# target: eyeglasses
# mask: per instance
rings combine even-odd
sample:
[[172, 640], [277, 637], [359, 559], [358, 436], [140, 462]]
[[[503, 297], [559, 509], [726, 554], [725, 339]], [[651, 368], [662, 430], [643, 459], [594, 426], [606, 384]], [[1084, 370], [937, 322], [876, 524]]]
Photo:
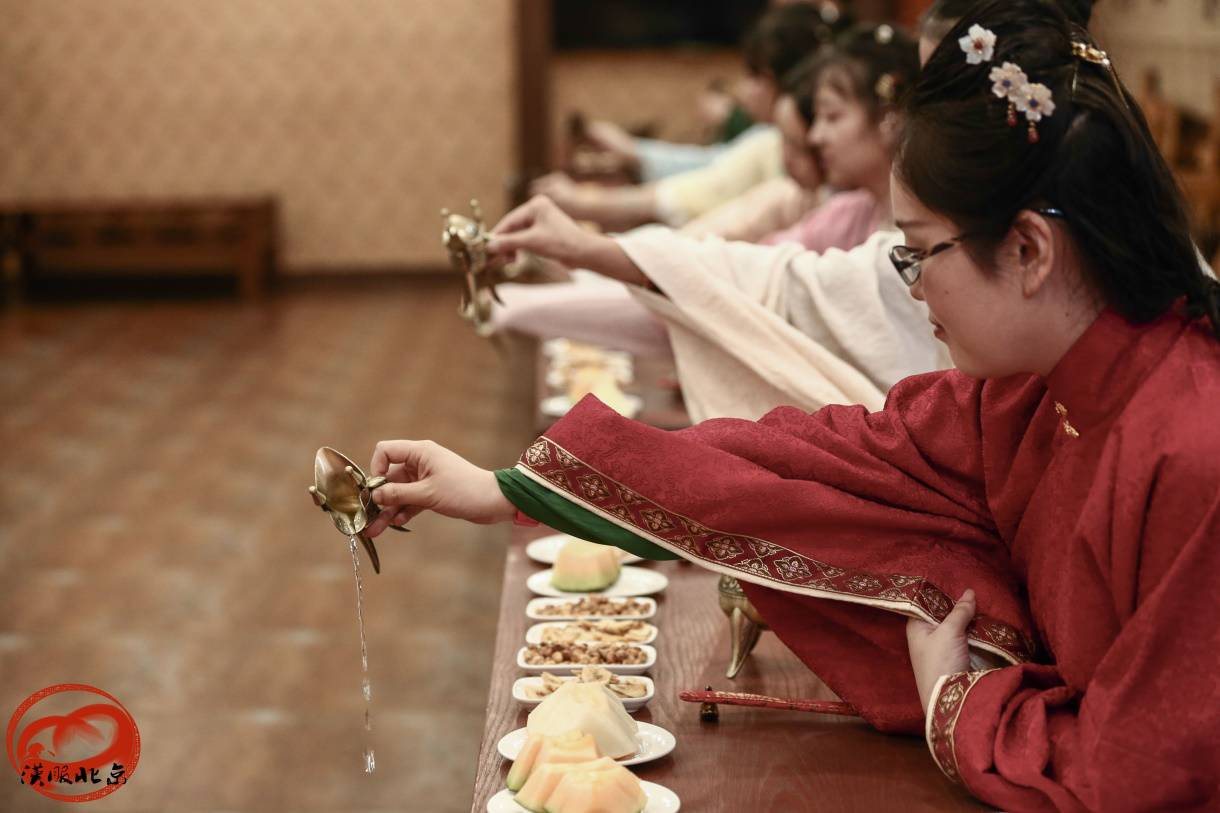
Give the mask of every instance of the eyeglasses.
[[[923, 250], [901, 245], [894, 246], [889, 253], [889, 258], [902, 279], [908, 286], [912, 286], [919, 280], [922, 270], [922, 263], [929, 258], [959, 245], [965, 240], [972, 236], [971, 232], [962, 234]], [[1065, 215], [1062, 210], [1052, 207], [1030, 209], [1032, 211], [1046, 216], [1064, 219]]]

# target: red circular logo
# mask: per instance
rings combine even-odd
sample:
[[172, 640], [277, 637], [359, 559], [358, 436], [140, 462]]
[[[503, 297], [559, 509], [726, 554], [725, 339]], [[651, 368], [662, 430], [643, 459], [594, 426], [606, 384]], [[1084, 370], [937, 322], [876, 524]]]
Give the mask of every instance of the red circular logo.
[[134, 719], [116, 698], [104, 691], [86, 684], [58, 684], [33, 693], [20, 704], [10, 719], [6, 734], [6, 745], [9, 762], [17, 772], [21, 782], [44, 796], [61, 801], [78, 802], [93, 800], [110, 794], [126, 783], [134, 772], [140, 753], [140, 737]]

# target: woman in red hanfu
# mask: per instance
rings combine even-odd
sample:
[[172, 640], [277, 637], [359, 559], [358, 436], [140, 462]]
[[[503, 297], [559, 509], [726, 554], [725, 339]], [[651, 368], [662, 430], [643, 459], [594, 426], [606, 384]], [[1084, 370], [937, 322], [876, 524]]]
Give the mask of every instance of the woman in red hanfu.
[[[1083, 29], [1040, 0], [980, 2], [934, 52], [910, 97], [892, 188], [894, 212], [907, 241], [890, 255], [914, 296], [927, 302], [936, 335], [947, 344], [958, 370], [911, 377], [894, 386], [882, 411], [833, 405], [811, 414], [780, 407], [756, 422], [723, 418], [671, 433], [626, 420], [589, 397], [527, 450], [514, 469], [486, 472], [429, 441], [383, 441], [373, 454], [372, 471], [396, 481], [374, 493], [387, 510], [372, 532], [428, 509], [484, 524], [526, 515], [561, 530], [657, 559], [680, 557], [738, 578], [772, 630], [835, 691], [881, 731], [924, 731], [937, 764], [981, 799], [1008, 810], [1175, 810], [1220, 808], [1220, 287], [1197, 263], [1181, 197], [1133, 99]], [[648, 284], [614, 239], [583, 233], [542, 201], [507, 215], [492, 248], [502, 253], [530, 249]]]

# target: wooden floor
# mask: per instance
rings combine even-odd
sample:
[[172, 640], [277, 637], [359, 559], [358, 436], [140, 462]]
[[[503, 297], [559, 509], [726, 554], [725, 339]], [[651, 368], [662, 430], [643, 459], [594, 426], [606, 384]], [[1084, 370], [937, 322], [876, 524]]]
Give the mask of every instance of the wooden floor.
[[[366, 462], [375, 440], [394, 437], [433, 437], [487, 467], [509, 466], [531, 438], [529, 362], [507, 363], [455, 316], [457, 292], [450, 284], [359, 285], [355, 293], [326, 288], [276, 295], [263, 307], [212, 301], [9, 305], [0, 320], [0, 723], [29, 692], [59, 682], [88, 682], [115, 694], [135, 716], [144, 744], [131, 784], [89, 807], [101, 811], [468, 811], [483, 720], [507, 528], [478, 528], [426, 515], [413, 523], [416, 533], [382, 540], [380, 577], [366, 567], [365, 607], [373, 697], [374, 775], [364, 774], [361, 675], [353, 577], [346, 541], [306, 496], [315, 448], [326, 443]], [[60, 805], [37, 796], [10, 775], [0, 786], [0, 810], [58, 810]]]

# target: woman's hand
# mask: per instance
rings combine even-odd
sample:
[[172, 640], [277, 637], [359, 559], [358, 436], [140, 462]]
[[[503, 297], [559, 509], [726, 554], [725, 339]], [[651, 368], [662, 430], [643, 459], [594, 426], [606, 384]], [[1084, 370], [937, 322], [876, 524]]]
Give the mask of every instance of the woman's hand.
[[373, 499], [384, 510], [366, 530], [371, 537], [378, 536], [389, 524], [402, 525], [424, 510], [431, 510], [447, 516], [481, 524], [509, 521], [515, 517], [516, 509], [503, 495], [492, 472], [475, 466], [453, 452], [431, 441], [392, 440], [379, 442], [375, 448], [370, 467], [370, 476], [386, 476], [389, 481], [372, 492]]
[[492, 254], [508, 256], [518, 251], [523, 250], [557, 261], [571, 268], [585, 268], [611, 239], [580, 226], [550, 199], [544, 196], [536, 196], [510, 212], [494, 227], [488, 249]]
[[488, 249], [494, 256], [509, 259], [518, 251], [524, 250], [561, 263], [571, 268], [583, 268], [626, 283], [648, 285], [649, 281], [614, 240], [581, 227], [547, 197], [537, 196], [507, 214], [493, 230]]
[[931, 701], [932, 690], [941, 676], [970, 670], [970, 658], [966, 630], [976, 611], [976, 603], [974, 591], [967, 589], [944, 621], [937, 625], [913, 618], [908, 621], [907, 628], [908, 647], [922, 706], [926, 712]]

